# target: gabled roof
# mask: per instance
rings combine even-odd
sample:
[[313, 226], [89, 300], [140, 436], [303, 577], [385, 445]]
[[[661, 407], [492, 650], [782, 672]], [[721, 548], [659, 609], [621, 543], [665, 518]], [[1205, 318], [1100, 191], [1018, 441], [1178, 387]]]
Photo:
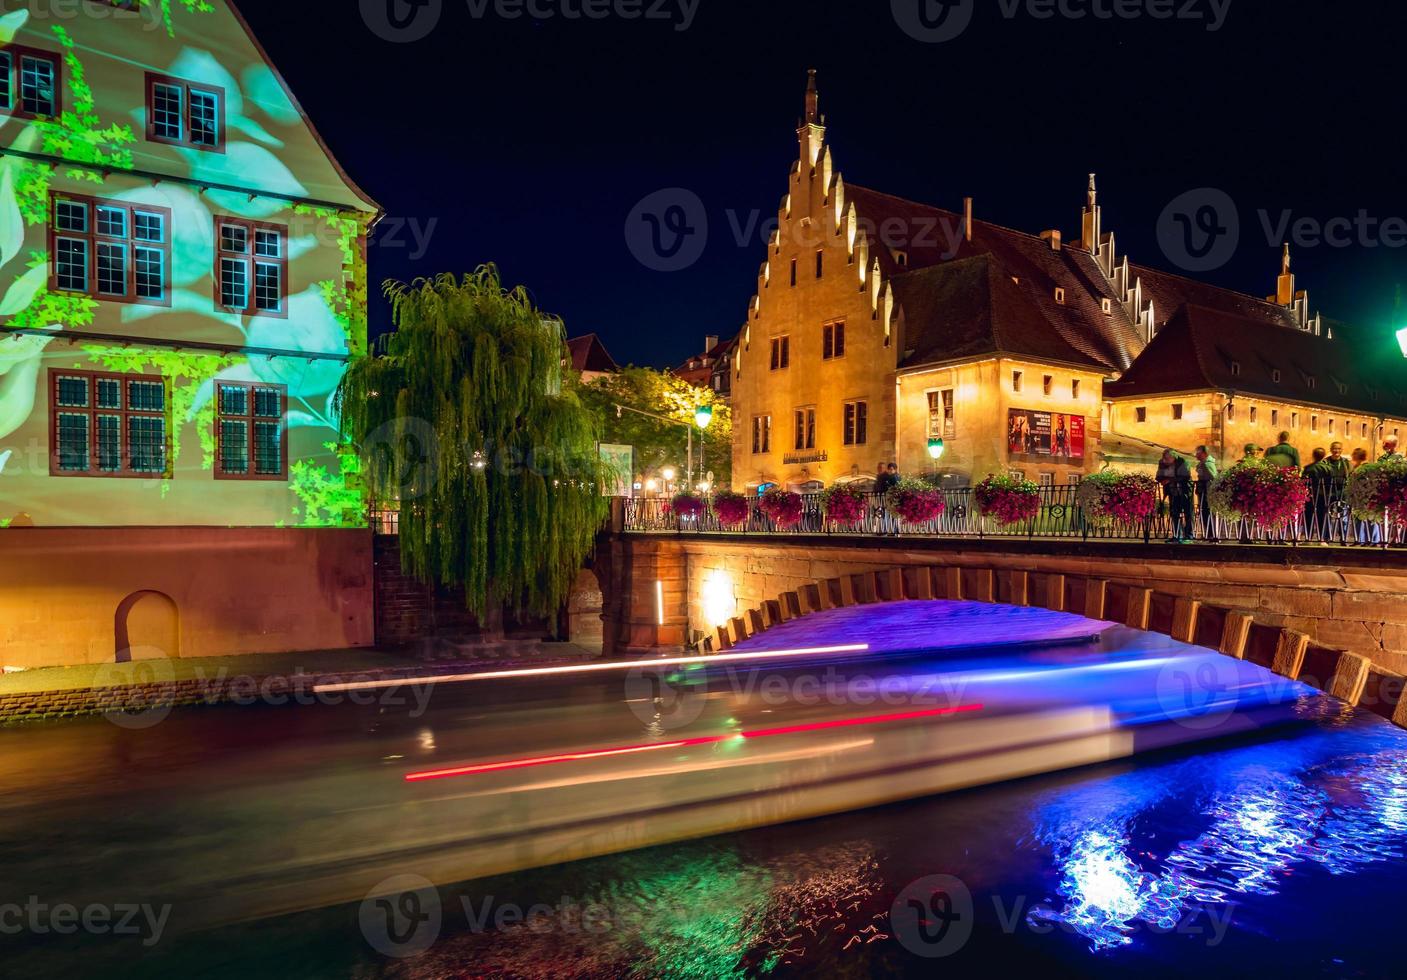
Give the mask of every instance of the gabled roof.
[[[975, 219], [970, 242], [962, 234], [963, 215], [847, 183], [844, 193], [872, 238], [870, 253], [893, 286], [906, 320], [906, 354], [900, 364], [915, 365], [966, 356], [958, 351], [986, 345], [988, 352], [1052, 356], [1065, 363], [1088, 364], [1117, 374], [1129, 368], [1146, 344], [1146, 337], [1125, 312], [1120, 298], [1092, 255], [1075, 241], [1055, 250], [1045, 238]], [[1131, 279], [1142, 279], [1143, 299], [1153, 301], [1155, 326], [1166, 324], [1188, 303], [1300, 333], [1292, 312], [1262, 299], [1143, 266], [1130, 264]], [[978, 256], [987, 256], [987, 274], [1001, 302], [989, 311], [991, 337], [979, 344], [972, 335], [973, 323], [965, 324], [966, 335], [949, 340], [944, 320], [952, 317], [937, 295], [923, 295], [936, 289], [947, 302], [964, 302], [948, 295], [951, 285], [936, 269]], [[903, 229], [904, 240], [884, 241], [887, 227]], [[1005, 288], [1009, 282], [1026, 297], [1021, 302]], [[1056, 302], [1056, 288], [1065, 290], [1065, 303]], [[1110, 301], [1111, 313], [1103, 312], [1103, 300]]]
[[567, 344], [573, 368], [579, 373], [591, 372], [600, 373], [615, 373], [620, 369], [595, 333], [582, 336], [568, 339]]
[[1105, 384], [1106, 397], [1123, 398], [1209, 390], [1230, 392], [1396, 418], [1407, 416], [1407, 362], [1401, 356], [1370, 358], [1358, 344], [1338, 336], [1333, 340], [1299, 329], [1289, 329], [1260, 320], [1194, 305], [1185, 305], [1154, 339], [1132, 368], [1117, 382]]
[[892, 280], [896, 299], [904, 312], [907, 348], [901, 366], [912, 366], [991, 355], [1008, 354], [1085, 367], [1095, 371], [1112, 370], [1111, 362], [1098, 352], [1091, 352], [1084, 338], [1072, 339], [1070, 327], [1053, 322], [994, 256], [981, 254], [901, 275]]

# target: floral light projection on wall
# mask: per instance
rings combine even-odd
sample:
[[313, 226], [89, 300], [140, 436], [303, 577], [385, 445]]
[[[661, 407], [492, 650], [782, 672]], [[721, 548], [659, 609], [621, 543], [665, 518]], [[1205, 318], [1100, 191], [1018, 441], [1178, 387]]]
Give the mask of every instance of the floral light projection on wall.
[[[0, 50], [11, 45], [52, 55], [57, 67], [56, 115], [0, 114], [0, 413], [0, 522], [40, 525], [171, 524], [294, 526], [362, 526], [364, 518], [357, 454], [338, 442], [339, 420], [331, 399], [349, 360], [367, 353], [365, 239], [376, 210], [337, 169], [278, 78], [226, 4], [192, 0], [142, 0], [139, 10], [54, 24], [23, 9], [0, 16]], [[166, 378], [167, 477], [119, 480], [50, 475], [53, 444], [50, 396], [52, 371], [106, 372]], [[53, 288], [50, 224], [51, 194], [72, 194], [171, 211], [165, 304], [108, 301]], [[286, 388], [286, 480], [217, 480], [216, 401], [220, 381]], [[217, 302], [216, 221], [224, 216], [286, 227], [284, 305], [278, 316], [240, 313]], [[221, 145], [218, 152], [148, 139], [147, 73], [220, 93]]]

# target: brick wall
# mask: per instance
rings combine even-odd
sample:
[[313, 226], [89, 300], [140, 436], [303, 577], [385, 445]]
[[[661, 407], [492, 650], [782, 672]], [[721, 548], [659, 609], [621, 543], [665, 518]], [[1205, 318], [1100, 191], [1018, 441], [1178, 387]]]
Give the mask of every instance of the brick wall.
[[428, 586], [402, 571], [398, 537], [378, 534], [374, 542], [376, 629], [377, 646], [401, 646], [425, 637], [474, 635], [482, 633], [479, 622], [466, 608], [463, 590]]

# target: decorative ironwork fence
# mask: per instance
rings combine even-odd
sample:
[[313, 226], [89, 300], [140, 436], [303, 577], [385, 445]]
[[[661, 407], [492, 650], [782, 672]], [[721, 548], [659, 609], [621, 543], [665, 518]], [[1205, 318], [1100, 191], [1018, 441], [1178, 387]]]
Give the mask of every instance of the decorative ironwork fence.
[[737, 524], [722, 525], [708, 499], [699, 517], [681, 517], [672, 512], [668, 498], [626, 499], [626, 532], [704, 534], [712, 533], [781, 535], [814, 534], [857, 536], [1049, 538], [1153, 542], [1198, 540], [1228, 544], [1319, 544], [1392, 547], [1407, 544], [1407, 529], [1398, 523], [1361, 521], [1350, 513], [1343, 484], [1319, 487], [1302, 515], [1283, 528], [1262, 527], [1251, 521], [1229, 520], [1213, 512], [1199, 485], [1190, 483], [1164, 490], [1154, 516], [1145, 522], [1089, 522], [1077, 500], [1078, 486], [1042, 487], [1040, 510], [1032, 520], [1005, 526], [980, 515], [972, 488], [942, 491], [946, 508], [936, 520], [915, 524], [903, 521], [887, 507], [883, 494], [867, 493], [865, 518], [854, 526], [840, 526], [826, 518], [820, 493], [803, 494], [803, 512], [798, 525], [780, 528], [761, 511], [758, 499], [750, 499], [747, 518]]

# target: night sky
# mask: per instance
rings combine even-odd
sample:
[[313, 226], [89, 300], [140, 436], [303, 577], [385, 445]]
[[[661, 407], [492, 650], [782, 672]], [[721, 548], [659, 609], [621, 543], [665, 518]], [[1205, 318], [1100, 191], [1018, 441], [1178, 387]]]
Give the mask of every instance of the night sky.
[[[742, 324], [765, 248], [757, 222], [772, 219], [786, 187], [807, 68], [816, 68], [836, 164], [848, 181], [955, 210], [971, 194], [980, 218], [1032, 232], [1055, 226], [1077, 238], [1087, 172], [1098, 171], [1105, 226], [1134, 261], [1177, 271], [1158, 229], [1161, 215], [1178, 196], [1207, 187], [1224, 191], [1240, 217], [1240, 234], [1227, 262], [1199, 277], [1261, 297], [1274, 291], [1282, 216], [1311, 219], [1294, 250], [1296, 271], [1316, 310], [1389, 335], [1397, 283], [1407, 278], [1407, 204], [1402, 172], [1407, 146], [1400, 101], [1402, 13], [1394, 3], [1292, 0], [1122, 0], [1126, 12], [1166, 5], [1198, 19], [1096, 18], [1117, 0], [1064, 0], [1086, 18], [1038, 17], [1054, 3], [977, 0], [970, 24], [955, 40], [924, 44], [905, 32], [922, 0], [658, 0], [661, 19], [571, 18], [583, 0], [535, 0], [552, 17], [501, 17], [502, 0], [425, 0], [419, 18], [439, 18], [423, 40], [399, 44], [384, 39], [388, 1], [408, 15], [404, 0], [237, 0], [239, 6], [344, 166], [391, 217], [371, 257], [373, 281], [464, 270], [492, 260], [576, 334], [598, 332], [619, 361], [667, 366], [697, 352], [707, 334], [733, 335]], [[642, 198], [664, 188], [686, 188], [702, 201], [709, 232], [700, 258], [681, 271], [656, 271], [638, 261], [627, 244], [626, 219]], [[1318, 242], [1320, 226], [1364, 212], [1371, 234], [1348, 227], [1346, 244]], [[380, 301], [372, 307], [373, 331], [387, 329], [390, 311]], [[424, 255], [415, 245], [435, 221]], [[1390, 218], [1386, 243], [1375, 227]]]

